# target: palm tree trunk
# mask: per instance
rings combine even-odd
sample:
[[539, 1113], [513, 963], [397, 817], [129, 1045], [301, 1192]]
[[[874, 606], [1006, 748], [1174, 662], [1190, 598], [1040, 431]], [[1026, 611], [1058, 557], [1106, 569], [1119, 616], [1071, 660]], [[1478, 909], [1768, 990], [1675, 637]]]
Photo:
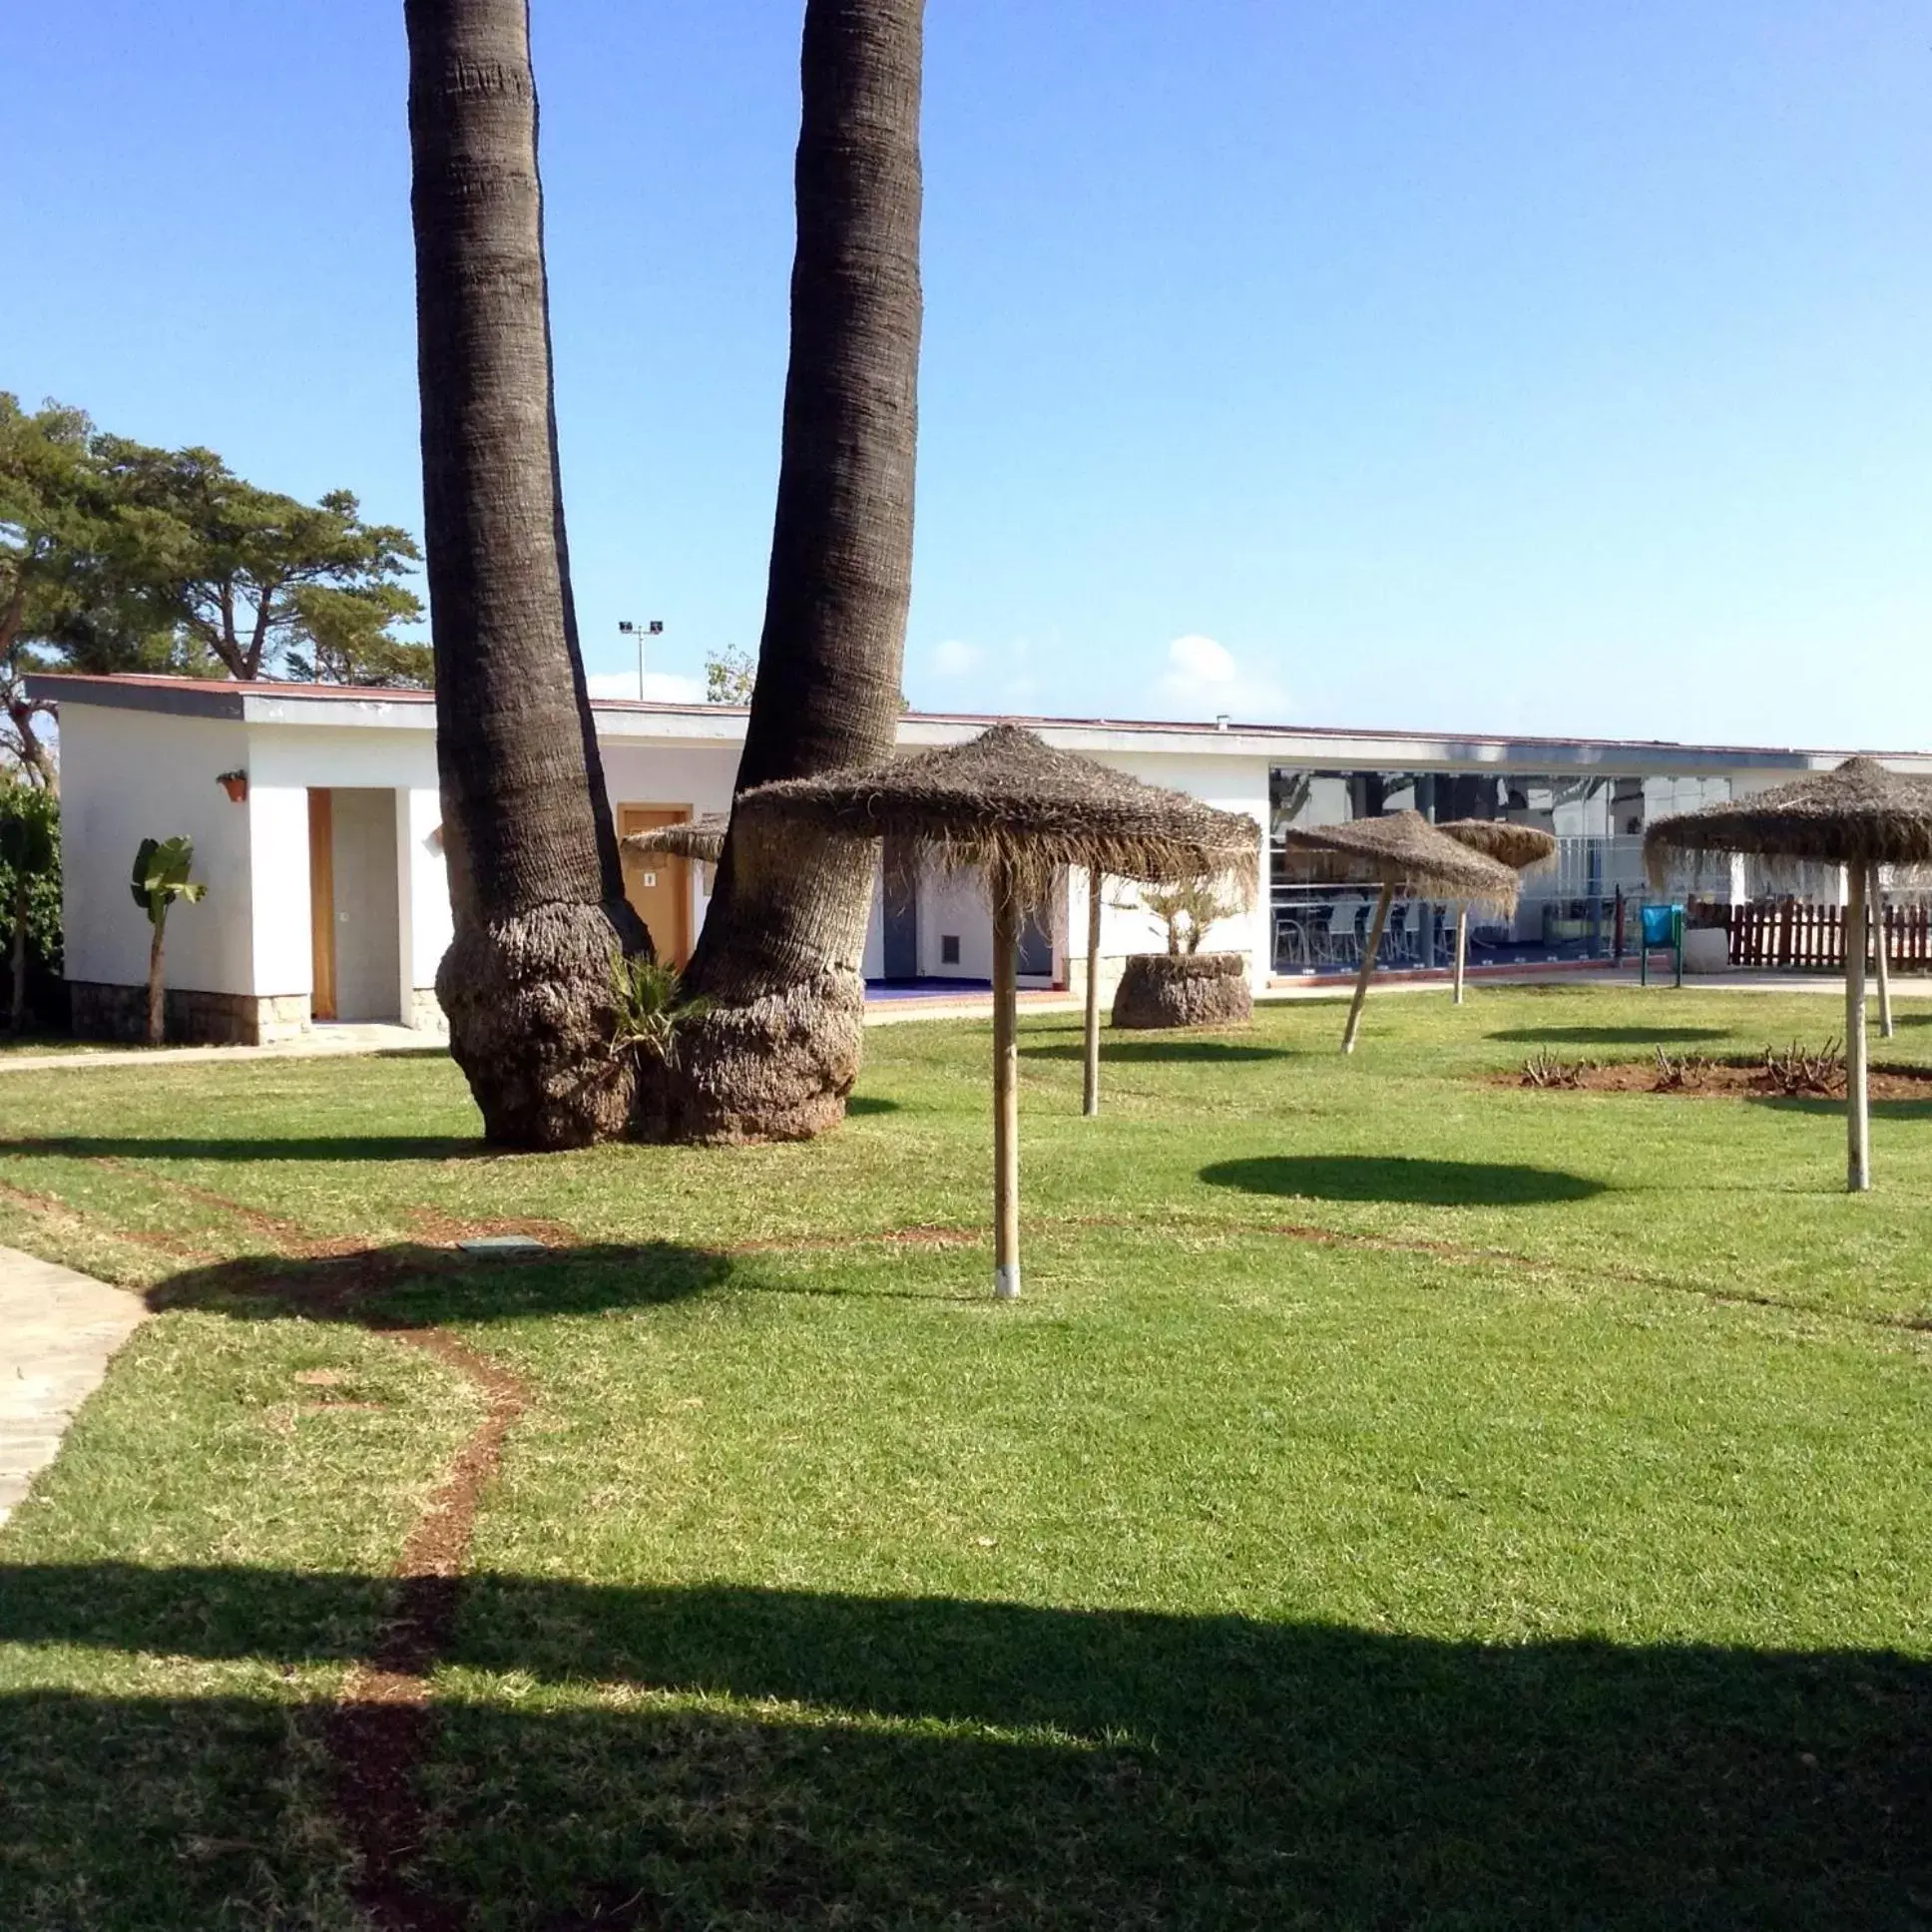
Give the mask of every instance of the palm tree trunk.
[[[738, 788], [885, 758], [894, 746], [911, 568], [918, 353], [921, 327], [919, 123], [924, 0], [806, 0], [801, 65], [801, 130], [795, 165], [797, 240], [791, 285], [791, 338], [767, 602]], [[746, 880], [728, 838], [688, 983], [712, 1004], [682, 1035], [674, 1084], [642, 1129], [684, 1139], [728, 1140], [807, 1137], [839, 1119], [859, 1065], [864, 995], [859, 970], [877, 844], [829, 840], [814, 862], [782, 879]]]
[[165, 1044], [165, 1004], [164, 955], [166, 906], [158, 908], [158, 916], [154, 917], [147, 985], [147, 1016], [146, 1037], [149, 1047], [160, 1047]]
[[406, 0], [427, 571], [432, 613], [440, 776], [455, 936], [436, 977], [452, 1043], [494, 1143], [538, 1149], [580, 1145], [625, 1126], [631, 1101], [630, 1056], [614, 1056], [614, 957], [650, 943], [627, 904], [571, 610], [552, 395], [552, 363], [526, 0]]

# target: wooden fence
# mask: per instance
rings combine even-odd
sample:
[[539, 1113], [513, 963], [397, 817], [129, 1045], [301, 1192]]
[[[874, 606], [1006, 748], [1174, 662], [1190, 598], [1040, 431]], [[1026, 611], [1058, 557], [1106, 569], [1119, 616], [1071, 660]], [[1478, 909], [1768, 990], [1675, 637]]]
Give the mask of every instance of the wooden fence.
[[[1845, 917], [1843, 907], [1786, 901], [1697, 907], [1691, 924], [1727, 928], [1731, 966], [1843, 971], [1845, 960]], [[1884, 911], [1888, 962], [1895, 971], [1932, 972], [1932, 906], [1887, 906]]]

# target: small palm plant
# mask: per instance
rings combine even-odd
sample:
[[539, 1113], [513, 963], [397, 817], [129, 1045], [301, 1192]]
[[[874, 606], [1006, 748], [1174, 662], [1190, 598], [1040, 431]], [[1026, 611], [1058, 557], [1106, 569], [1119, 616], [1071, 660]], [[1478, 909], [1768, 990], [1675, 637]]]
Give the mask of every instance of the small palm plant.
[[685, 1022], [701, 1017], [710, 1007], [710, 1001], [701, 997], [685, 998], [680, 975], [674, 967], [646, 957], [618, 958], [614, 963], [615, 1043], [619, 1052], [642, 1052], [673, 1068], [677, 1063], [677, 1032]]
[[1197, 954], [1208, 928], [1240, 909], [1238, 901], [1223, 894], [1215, 880], [1202, 879], [1167, 888], [1142, 888], [1139, 904], [1166, 927], [1168, 952], [1173, 956]]
[[151, 837], [142, 840], [134, 864], [131, 886], [135, 902], [146, 914], [153, 928], [148, 975], [147, 1043], [159, 1047], [165, 1040], [164, 995], [164, 955], [166, 923], [169, 911], [177, 901], [196, 903], [206, 895], [206, 884], [191, 879], [195, 848], [190, 837], [178, 835], [161, 842]]

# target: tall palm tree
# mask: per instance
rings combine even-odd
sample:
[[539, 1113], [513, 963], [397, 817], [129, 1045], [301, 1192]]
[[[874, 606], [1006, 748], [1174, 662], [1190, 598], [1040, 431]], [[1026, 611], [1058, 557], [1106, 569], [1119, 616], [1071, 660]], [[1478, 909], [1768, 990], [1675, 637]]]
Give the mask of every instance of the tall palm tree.
[[427, 574], [432, 610], [439, 766], [455, 935], [436, 978], [453, 1045], [494, 1142], [535, 1149], [578, 1145], [624, 1126], [631, 1102], [628, 1058], [614, 1056], [614, 956], [650, 943], [627, 904], [574, 625], [557, 457], [534, 91], [526, 0], [406, 0]]
[[[898, 714], [912, 553], [917, 371], [922, 315], [919, 250], [922, 187], [919, 149], [923, 0], [806, 0], [801, 61], [802, 124], [795, 164], [797, 226], [780, 469], [763, 631], [738, 788], [879, 759], [891, 752]], [[807, 1136], [839, 1118], [858, 1067], [864, 994], [859, 971], [875, 847], [851, 842], [826, 847], [816, 863], [781, 880], [745, 878], [728, 843], [687, 983], [708, 1004], [684, 1029], [659, 1116], [643, 1125], [678, 1137], [720, 1140]]]

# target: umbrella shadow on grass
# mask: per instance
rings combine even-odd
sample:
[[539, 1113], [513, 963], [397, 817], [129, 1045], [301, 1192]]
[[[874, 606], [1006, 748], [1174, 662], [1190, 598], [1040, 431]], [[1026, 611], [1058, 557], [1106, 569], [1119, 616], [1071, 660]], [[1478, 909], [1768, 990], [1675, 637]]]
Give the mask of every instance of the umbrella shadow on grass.
[[[1119, 1926], [1477, 1925], [1497, 1927], [1910, 1925], [1931, 1881], [1932, 1665], [1896, 1654], [1549, 1640], [1501, 1645], [1253, 1619], [709, 1585], [650, 1588], [485, 1573], [466, 1580], [448, 1659], [466, 1688], [437, 1708], [424, 1781], [436, 1804], [412, 1879], [448, 1922], [584, 1927], [995, 1923], [1095, 1932]], [[12, 1799], [0, 1918], [39, 1924], [27, 1901], [87, 1895], [100, 1925], [224, 1923], [238, 1903], [324, 1894], [340, 1858], [294, 1815], [298, 1735], [321, 1715], [213, 1683], [204, 1694], [171, 1698], [35, 1690], [0, 1697], [0, 1755]], [[387, 1581], [377, 1576], [102, 1563], [0, 1572], [0, 1629], [22, 1644], [281, 1668], [344, 1662], [378, 1642]]]
[[1199, 1171], [1208, 1184], [1265, 1196], [1333, 1201], [1445, 1207], [1506, 1207], [1578, 1202], [1607, 1192], [1604, 1183], [1565, 1171], [1522, 1165], [1393, 1157], [1335, 1155], [1254, 1157], [1214, 1163]]
[[[1749, 1104], [1775, 1111], [1844, 1120], [1846, 1108], [1845, 1098], [1754, 1094], [1743, 1096]], [[1906, 1121], [1932, 1121], [1932, 1096], [1922, 1100], [1868, 1100], [1868, 1113], [1872, 1118]]]

